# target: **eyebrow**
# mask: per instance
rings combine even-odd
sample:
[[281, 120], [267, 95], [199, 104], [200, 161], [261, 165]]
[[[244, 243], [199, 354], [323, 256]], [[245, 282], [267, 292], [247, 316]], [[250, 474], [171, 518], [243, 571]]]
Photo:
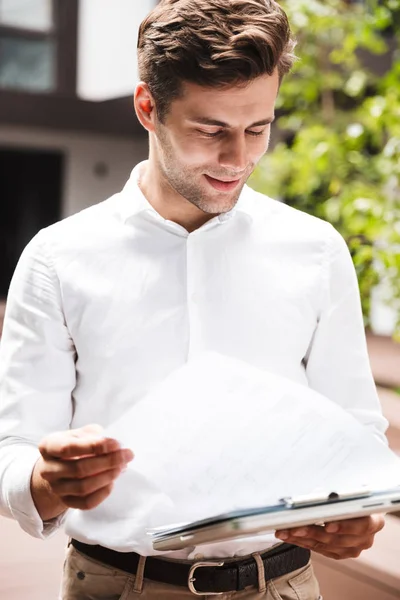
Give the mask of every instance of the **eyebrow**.
[[[211, 119], [204, 117], [195, 117], [189, 121], [204, 125], [221, 127], [226, 128], [231, 128], [230, 124], [217, 120]], [[274, 116], [254, 123], [250, 125], [247, 129], [254, 127], [264, 126], [272, 123], [275, 119], [275, 114]]]

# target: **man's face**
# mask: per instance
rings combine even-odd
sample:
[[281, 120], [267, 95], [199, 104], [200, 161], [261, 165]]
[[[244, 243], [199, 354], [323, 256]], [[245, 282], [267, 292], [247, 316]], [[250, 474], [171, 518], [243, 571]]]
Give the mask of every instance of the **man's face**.
[[270, 133], [270, 124], [274, 117], [274, 108], [279, 86], [278, 72], [270, 76], [262, 76], [243, 87], [239, 86], [221, 89], [207, 88], [191, 83], [185, 83], [182, 97], [173, 101], [163, 123], [157, 122], [154, 139], [158, 165], [165, 180], [174, 190], [205, 213], [218, 214], [231, 210], [236, 203], [245, 183], [268, 148]]

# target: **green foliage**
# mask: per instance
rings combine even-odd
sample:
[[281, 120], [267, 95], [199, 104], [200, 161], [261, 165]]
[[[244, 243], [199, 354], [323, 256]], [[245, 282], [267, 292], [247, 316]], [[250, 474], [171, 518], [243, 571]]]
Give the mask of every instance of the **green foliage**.
[[[283, 83], [277, 106], [281, 113], [275, 133], [278, 139], [274, 149], [264, 157], [250, 182], [254, 188], [331, 222], [342, 234], [348, 242], [359, 279], [365, 323], [369, 326], [371, 291], [382, 280], [388, 281], [391, 289], [390, 302], [399, 316], [396, 335], [400, 335], [400, 52], [397, 47], [400, 36], [400, 0], [373, 1], [348, 5], [344, 0], [287, 0], [283, 2], [298, 42], [296, 52], [299, 57], [293, 72]], [[383, 76], [370, 65], [381, 55], [388, 66]]]

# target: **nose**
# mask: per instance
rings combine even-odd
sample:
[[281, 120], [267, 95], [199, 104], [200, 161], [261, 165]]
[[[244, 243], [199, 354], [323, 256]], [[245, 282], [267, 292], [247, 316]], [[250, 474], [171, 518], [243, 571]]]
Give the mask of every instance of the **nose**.
[[220, 151], [219, 162], [220, 166], [235, 172], [241, 173], [246, 170], [247, 164], [247, 150], [245, 137], [241, 135], [229, 136], [225, 141]]

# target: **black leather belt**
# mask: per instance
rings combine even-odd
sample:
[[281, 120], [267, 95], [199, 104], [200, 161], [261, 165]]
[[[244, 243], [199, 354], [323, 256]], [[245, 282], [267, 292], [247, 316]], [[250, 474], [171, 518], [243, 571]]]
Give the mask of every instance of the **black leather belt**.
[[[258, 569], [254, 558], [248, 556], [244, 559], [227, 559], [224, 564], [223, 559], [197, 561], [164, 559], [157, 557], [147, 557], [145, 565], [144, 577], [151, 580], [177, 586], [189, 587], [193, 593], [203, 594], [244, 590], [248, 586], [258, 586]], [[310, 558], [310, 551], [290, 544], [283, 543], [261, 555], [264, 566], [266, 580], [274, 579], [306, 566]], [[71, 543], [80, 552], [93, 559], [131, 574], [135, 574], [139, 563], [140, 555], [134, 552], [122, 553], [97, 545], [89, 545], [72, 539]]]

